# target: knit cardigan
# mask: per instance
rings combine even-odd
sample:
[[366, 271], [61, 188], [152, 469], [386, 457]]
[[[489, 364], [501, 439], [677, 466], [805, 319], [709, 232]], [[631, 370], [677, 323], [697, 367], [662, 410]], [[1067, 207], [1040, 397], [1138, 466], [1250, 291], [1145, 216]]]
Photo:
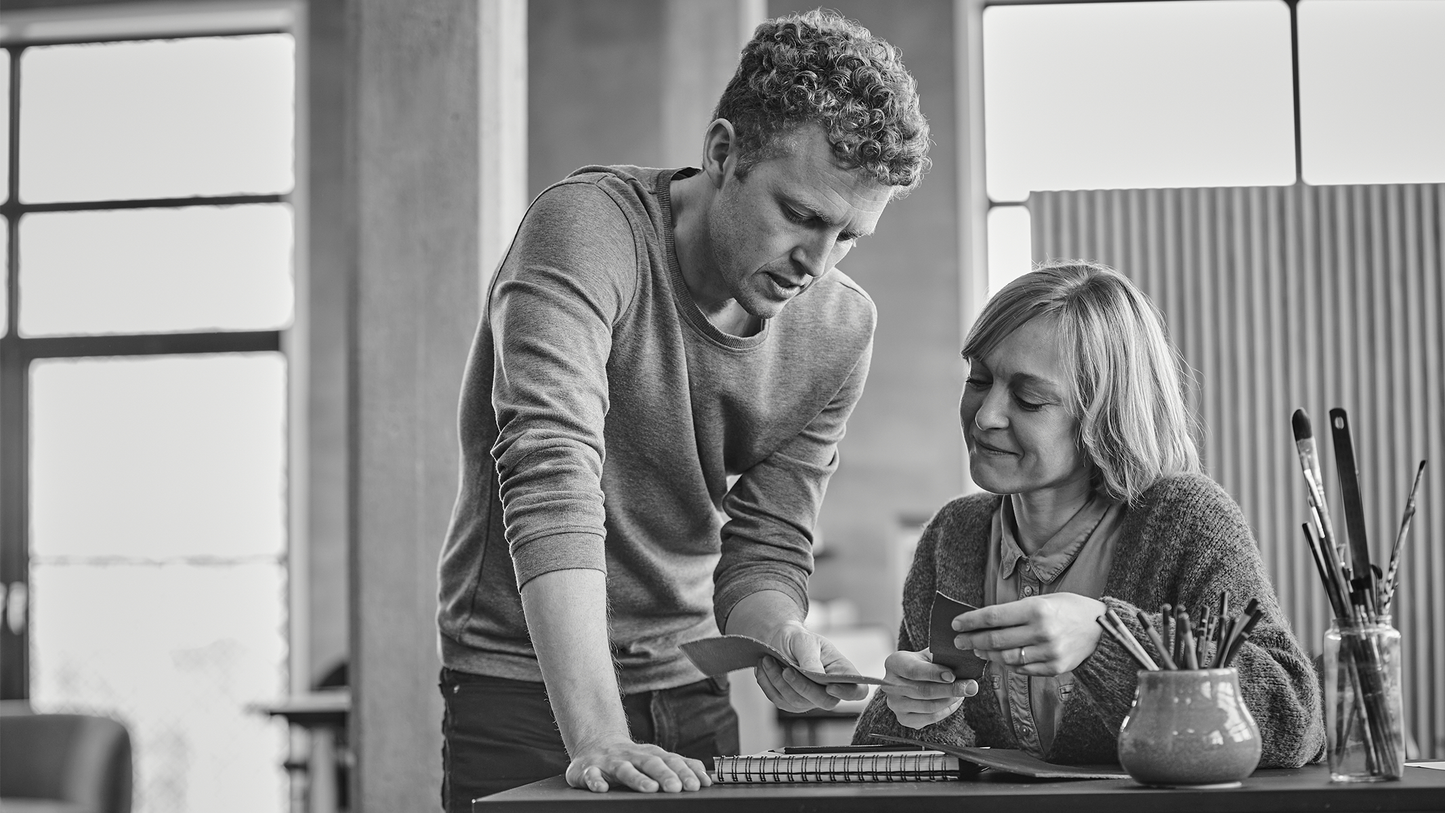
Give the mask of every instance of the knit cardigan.
[[[1236, 503], [1206, 475], [1183, 475], [1166, 477], [1146, 491], [1127, 509], [1102, 601], [1112, 608], [1155, 660], [1161, 661], [1136, 618], [1142, 608], [1158, 626], [1160, 605], [1216, 606], [1222, 591], [1228, 591], [1232, 607], [1239, 608], [1250, 598], [1257, 598], [1265, 614], [1234, 659], [1244, 700], [1259, 726], [1262, 743], [1261, 767], [1297, 767], [1322, 757], [1325, 739], [1316, 673], [1284, 618], [1248, 525]], [[898, 650], [917, 651], [927, 647], [931, 603], [936, 589], [974, 605], [982, 605], [992, 517], [1002, 501], [999, 495], [983, 493], [955, 499], [943, 507], [923, 531], [905, 586]], [[1117, 735], [1136, 694], [1138, 664], [1110, 635], [1102, 635], [1096, 650], [1074, 669], [1075, 690], [1065, 704], [1060, 727], [1046, 759], [1063, 764], [1117, 763]], [[1019, 747], [992, 691], [983, 688], [950, 717], [915, 731], [900, 724], [879, 690], [861, 715], [852, 738], [856, 744], [876, 743], [871, 734], [886, 734], [965, 746]]]

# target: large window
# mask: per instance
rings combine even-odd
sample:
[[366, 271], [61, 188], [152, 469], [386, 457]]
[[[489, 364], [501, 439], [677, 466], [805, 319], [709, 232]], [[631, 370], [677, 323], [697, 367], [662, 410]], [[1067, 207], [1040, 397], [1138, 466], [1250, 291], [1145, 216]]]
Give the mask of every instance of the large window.
[[295, 45], [284, 29], [166, 32], [166, 39], [36, 36], [36, 29], [6, 26], [4, 57], [4, 201], [3, 374], [0, 378], [0, 446], [4, 456], [0, 512], [5, 698], [28, 697], [40, 711], [71, 710], [113, 715], [131, 729], [136, 770], [136, 811], [275, 810], [283, 807], [284, 734], [246, 706], [285, 694], [287, 685], [287, 366], [283, 339], [293, 313]]
[[1445, 105], [1440, 102], [1445, 81], [1445, 2], [1410, 0], [1170, 0], [1166, 2], [1030, 3], [990, 5], [983, 11], [986, 180], [988, 197], [989, 291], [1029, 269], [1027, 197], [1031, 191], [1187, 187], [1279, 186], [1302, 182], [1313, 184], [1427, 183], [1445, 181]]

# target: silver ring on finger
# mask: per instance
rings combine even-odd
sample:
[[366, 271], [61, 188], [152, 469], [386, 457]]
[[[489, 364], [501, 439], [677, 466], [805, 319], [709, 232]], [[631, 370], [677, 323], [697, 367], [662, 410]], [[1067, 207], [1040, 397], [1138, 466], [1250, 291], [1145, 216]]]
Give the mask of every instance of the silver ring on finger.
[[1026, 647], [1020, 647], [1018, 651], [1018, 661], [1020, 666], [1029, 664], [1026, 657], [1025, 652]]

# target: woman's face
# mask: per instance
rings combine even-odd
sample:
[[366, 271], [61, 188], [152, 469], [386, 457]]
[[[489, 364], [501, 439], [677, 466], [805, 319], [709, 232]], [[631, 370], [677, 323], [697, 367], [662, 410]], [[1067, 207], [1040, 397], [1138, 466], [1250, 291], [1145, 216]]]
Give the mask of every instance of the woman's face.
[[979, 486], [995, 494], [1024, 494], [1049, 489], [1086, 489], [1090, 486], [1087, 460], [1077, 445], [1078, 422], [1068, 407], [1072, 378], [1063, 367], [1056, 318], [1040, 317], [1028, 321], [1006, 337], [983, 358], [972, 360], [961, 401], [960, 412], [972, 477]]

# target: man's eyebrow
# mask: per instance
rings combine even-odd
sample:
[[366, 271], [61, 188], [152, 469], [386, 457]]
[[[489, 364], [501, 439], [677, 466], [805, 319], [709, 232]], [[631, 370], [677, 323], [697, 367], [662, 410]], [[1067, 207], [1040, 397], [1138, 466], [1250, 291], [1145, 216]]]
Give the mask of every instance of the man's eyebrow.
[[[807, 217], [818, 220], [831, 227], [838, 227], [842, 224], [827, 215], [815, 206], [790, 195], [785, 194], [780, 196], [784, 203]], [[860, 231], [846, 230], [845, 234], [856, 238], [867, 237], [873, 233], [869, 231]]]

